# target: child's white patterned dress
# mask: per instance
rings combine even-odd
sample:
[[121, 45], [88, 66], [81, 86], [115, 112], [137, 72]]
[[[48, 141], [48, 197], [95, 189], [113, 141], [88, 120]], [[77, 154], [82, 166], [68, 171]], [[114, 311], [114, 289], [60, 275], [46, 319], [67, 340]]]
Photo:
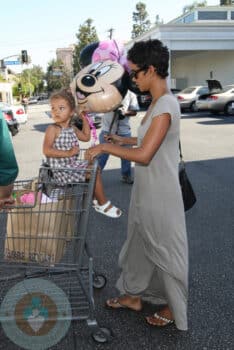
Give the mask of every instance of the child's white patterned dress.
[[[88, 166], [88, 161], [82, 160], [79, 159], [79, 155], [74, 155], [76, 156], [55, 158], [47, 157], [46, 160], [50, 167], [56, 169], [53, 173], [53, 180], [59, 185], [64, 185], [79, 182], [84, 182], [86, 178], [86, 170]], [[66, 151], [70, 149], [75, 146], [79, 146], [79, 142], [74, 130], [72, 126], [67, 128], [62, 128], [59, 136], [55, 139], [53, 147], [58, 150]], [[67, 170], [63, 169], [56, 171], [60, 168], [73, 169], [71, 170]]]

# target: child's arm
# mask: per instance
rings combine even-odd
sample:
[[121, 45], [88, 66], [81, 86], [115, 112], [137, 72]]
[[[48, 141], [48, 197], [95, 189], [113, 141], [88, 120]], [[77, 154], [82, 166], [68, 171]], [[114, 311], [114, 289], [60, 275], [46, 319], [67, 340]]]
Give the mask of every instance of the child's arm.
[[80, 130], [76, 128], [75, 131], [75, 132], [77, 136], [78, 140], [86, 142], [86, 141], [90, 141], [91, 135], [91, 133], [90, 128], [88, 120], [83, 112], [79, 115], [79, 117], [83, 122], [82, 130]]
[[57, 158], [70, 157], [75, 155], [79, 153], [79, 147], [77, 146], [72, 147], [70, 150], [58, 150], [53, 147], [53, 146], [55, 139], [58, 135], [57, 127], [54, 125], [50, 125], [46, 130], [46, 131], [43, 144], [43, 154], [47, 157]]

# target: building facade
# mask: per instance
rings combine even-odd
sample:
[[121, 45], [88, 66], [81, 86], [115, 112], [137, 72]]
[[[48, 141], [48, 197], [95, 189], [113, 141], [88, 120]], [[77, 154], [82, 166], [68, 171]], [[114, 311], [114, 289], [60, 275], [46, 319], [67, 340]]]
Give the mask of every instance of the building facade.
[[[197, 8], [180, 16], [166, 24], [160, 24], [138, 37], [134, 41], [151, 39], [158, 39], [168, 46], [170, 53], [170, 64], [169, 75], [171, 88], [183, 89], [184, 87], [194, 85], [205, 85], [207, 79], [216, 79], [220, 81], [222, 85], [234, 84], [234, 6], [209, 6]], [[126, 44], [126, 50], [132, 46], [133, 41]]]
[[73, 74], [73, 59], [74, 45], [70, 45], [69, 47], [65, 48], [57, 48], [56, 50], [56, 54], [57, 60], [61, 60], [63, 63], [65, 68], [69, 73], [72, 78]]

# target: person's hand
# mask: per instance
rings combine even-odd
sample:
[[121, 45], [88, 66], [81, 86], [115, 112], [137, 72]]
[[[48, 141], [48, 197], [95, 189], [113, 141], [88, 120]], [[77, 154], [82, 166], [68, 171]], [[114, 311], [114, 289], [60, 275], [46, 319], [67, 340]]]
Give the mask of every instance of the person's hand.
[[68, 152], [69, 152], [69, 156], [73, 156], [77, 155], [80, 151], [80, 150], [79, 146], [75, 146], [71, 148]]
[[85, 120], [87, 119], [85, 113], [83, 112], [81, 113], [80, 113], [78, 117], [80, 118], [78, 119]]
[[111, 135], [105, 135], [104, 138], [106, 142], [112, 143], [120, 145], [120, 146], [124, 144], [123, 139], [124, 141], [124, 138], [120, 136], [113, 134], [109, 134]]
[[103, 150], [103, 144], [98, 144], [100, 145], [94, 146], [92, 147], [87, 150], [86, 149], [85, 157], [88, 157], [85, 159], [89, 159], [87, 160], [92, 161], [94, 158], [102, 153], [104, 153]]
[[7, 206], [6, 207], [9, 205], [13, 205], [15, 203], [15, 199], [12, 197], [8, 197], [6, 198], [0, 199], [0, 211], [3, 207]]

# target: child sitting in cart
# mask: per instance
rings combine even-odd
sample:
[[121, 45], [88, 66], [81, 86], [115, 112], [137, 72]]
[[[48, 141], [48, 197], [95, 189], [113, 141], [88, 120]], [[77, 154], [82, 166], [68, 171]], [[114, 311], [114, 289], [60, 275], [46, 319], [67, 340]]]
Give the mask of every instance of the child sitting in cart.
[[[80, 161], [78, 157], [80, 149], [79, 146], [79, 141], [89, 141], [91, 135], [89, 123], [84, 113], [79, 116], [83, 123], [81, 131], [76, 126], [72, 125], [71, 121], [76, 109], [74, 97], [72, 95], [68, 90], [62, 90], [55, 93], [50, 97], [51, 113], [54, 123], [47, 128], [45, 134], [43, 146], [43, 152], [46, 157], [47, 164], [52, 168], [75, 168], [80, 171], [57, 171], [53, 173], [53, 179], [60, 187], [69, 183], [86, 181], [86, 171], [82, 172], [81, 170], [88, 167], [89, 163], [84, 161]], [[123, 212], [120, 209], [112, 205], [105, 195], [100, 171], [98, 168], [96, 179], [93, 204], [96, 211], [111, 218], [119, 218]]]

